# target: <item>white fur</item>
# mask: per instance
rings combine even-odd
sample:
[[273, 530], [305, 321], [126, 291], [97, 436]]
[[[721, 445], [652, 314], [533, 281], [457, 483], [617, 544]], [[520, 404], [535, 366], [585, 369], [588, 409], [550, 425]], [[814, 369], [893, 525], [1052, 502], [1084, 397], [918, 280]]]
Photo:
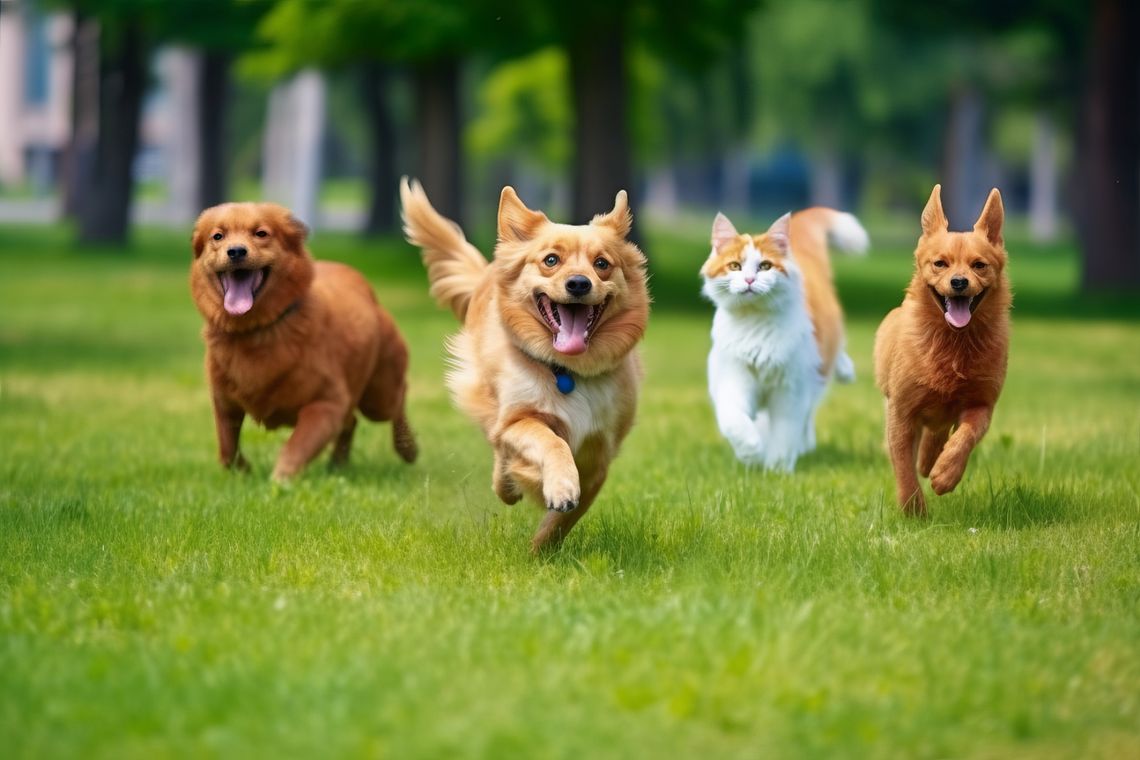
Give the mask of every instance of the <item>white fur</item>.
[[856, 217], [850, 213], [834, 211], [831, 216], [828, 227], [828, 235], [829, 241], [835, 248], [851, 254], [860, 255], [865, 255], [870, 243], [868, 234]]

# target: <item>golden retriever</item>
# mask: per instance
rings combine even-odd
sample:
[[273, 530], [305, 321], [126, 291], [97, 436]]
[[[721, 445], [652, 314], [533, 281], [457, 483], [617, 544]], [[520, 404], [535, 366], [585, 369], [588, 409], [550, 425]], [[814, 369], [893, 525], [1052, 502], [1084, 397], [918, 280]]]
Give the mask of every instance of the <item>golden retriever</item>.
[[304, 245], [308, 229], [280, 205], [265, 203], [227, 203], [204, 210], [193, 229], [190, 286], [195, 304], [205, 320], [206, 367], [213, 400], [220, 461], [225, 467], [249, 468], [239, 449], [239, 434], [246, 414], [270, 429], [286, 425], [294, 428], [271, 473], [277, 482], [293, 477], [327, 446], [335, 441], [331, 461], [335, 466], [347, 462], [356, 425], [356, 409], [373, 421], [392, 421], [395, 450], [407, 462], [414, 461], [418, 450], [405, 414], [407, 349], [392, 318], [379, 304], [362, 274], [341, 263], [314, 262]]
[[455, 364], [447, 380], [458, 406], [479, 423], [495, 452], [492, 487], [503, 503], [512, 504], [529, 494], [549, 510], [532, 540], [533, 552], [561, 539], [584, 514], [600, 492], [610, 465], [633, 422], [641, 371], [635, 348], [646, 328], [650, 302], [643, 253], [627, 239], [632, 219], [624, 190], [617, 194], [613, 209], [584, 225], [558, 224], [524, 205], [510, 186], [502, 190], [498, 214], [498, 243], [490, 263], [466, 239], [458, 226], [436, 213], [419, 184], [405, 179], [400, 186], [407, 240], [421, 249], [434, 297], [463, 321], [463, 330], [448, 343]]
[[948, 222], [940, 202], [940, 185], [936, 185], [922, 214], [922, 233], [915, 252], [915, 271], [902, 305], [889, 312], [877, 331], [874, 349], [876, 384], [886, 397], [886, 440], [896, 479], [898, 502], [906, 513], [923, 515], [927, 509], [915, 470], [917, 453], [918, 470], [938, 496], [953, 490], [962, 478], [971, 452], [987, 430], [1006, 375], [1009, 337], [1009, 313], [1012, 297], [1006, 274], [1007, 255], [1002, 236], [1004, 213], [1000, 192], [993, 188], [971, 232], [948, 232]]

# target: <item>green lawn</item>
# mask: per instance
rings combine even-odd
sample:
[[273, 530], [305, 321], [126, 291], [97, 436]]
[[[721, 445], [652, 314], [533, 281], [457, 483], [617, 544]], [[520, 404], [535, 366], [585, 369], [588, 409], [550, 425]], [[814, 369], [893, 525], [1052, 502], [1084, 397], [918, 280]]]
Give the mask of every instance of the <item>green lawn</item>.
[[1140, 305], [1126, 298], [1083, 299], [1072, 293], [1077, 264], [1070, 250], [1010, 242], [1016, 303], [1009, 378], [995, 420], [956, 494], [932, 499], [930, 520], [903, 519], [892, 502], [893, 480], [881, 446], [882, 407], [869, 370], [874, 327], [910, 278], [909, 240], [883, 235], [872, 258], [837, 262], [859, 382], [832, 390], [819, 416], [819, 449], [792, 475], [762, 474], [736, 464], [714, 425], [703, 379], [710, 308], [697, 298], [697, 270], [707, 250], [703, 229], [650, 236], [656, 307], [644, 346], [646, 376], [637, 423], [598, 502], [558, 553], [536, 560], [526, 551], [539, 509], [499, 504], [490, 490], [490, 453], [476, 428], [452, 408], [442, 383], [444, 337], [455, 324], [429, 301], [415, 252], [398, 241], [371, 243], [329, 234], [312, 241], [317, 256], [346, 260], [366, 272], [413, 347], [411, 415], [422, 459], [408, 468], [391, 452], [387, 428], [361, 426], [351, 467], [335, 475], [316, 465], [290, 490], [274, 489], [267, 478], [285, 433], [245, 429], [252, 477], [219, 471], [203, 368], [198, 318], [187, 293], [187, 234], [143, 232], [129, 251], [76, 251], [67, 231], [0, 228], [0, 754], [6, 757], [378, 756], [383, 757], [1138, 757], [1140, 742]]

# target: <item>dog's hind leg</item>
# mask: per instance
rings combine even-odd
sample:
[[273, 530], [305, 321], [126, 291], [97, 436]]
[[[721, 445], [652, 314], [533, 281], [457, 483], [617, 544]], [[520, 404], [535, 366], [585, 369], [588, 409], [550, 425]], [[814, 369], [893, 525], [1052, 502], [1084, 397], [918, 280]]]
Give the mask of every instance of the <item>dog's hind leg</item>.
[[950, 427], [935, 429], [925, 426], [922, 432], [919, 446], [918, 467], [919, 474], [924, 478], [929, 477], [935, 463], [942, 451], [949, 436]]
[[889, 404], [888, 408], [887, 431], [888, 447], [896, 481], [898, 503], [907, 515], [921, 516], [926, 513], [925, 502], [917, 476], [915, 466], [918, 427], [914, 420]]
[[556, 547], [584, 515], [598, 495], [606, 479], [607, 469], [603, 467], [585, 476], [582, 495], [578, 508], [570, 512], [549, 511], [546, 515], [532, 539], [531, 550], [534, 555], [546, 549]]
[[349, 416], [336, 439], [330, 459], [330, 468], [334, 468], [343, 466], [348, 463], [357, 422], [355, 414]]

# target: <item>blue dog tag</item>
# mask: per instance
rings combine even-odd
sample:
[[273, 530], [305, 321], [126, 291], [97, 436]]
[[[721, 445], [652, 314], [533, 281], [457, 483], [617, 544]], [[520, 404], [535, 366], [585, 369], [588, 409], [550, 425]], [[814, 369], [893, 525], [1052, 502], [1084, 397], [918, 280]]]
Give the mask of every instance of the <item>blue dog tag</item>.
[[555, 375], [557, 388], [564, 395], [572, 392], [575, 388], [575, 382], [573, 377], [568, 372], [555, 370]]

